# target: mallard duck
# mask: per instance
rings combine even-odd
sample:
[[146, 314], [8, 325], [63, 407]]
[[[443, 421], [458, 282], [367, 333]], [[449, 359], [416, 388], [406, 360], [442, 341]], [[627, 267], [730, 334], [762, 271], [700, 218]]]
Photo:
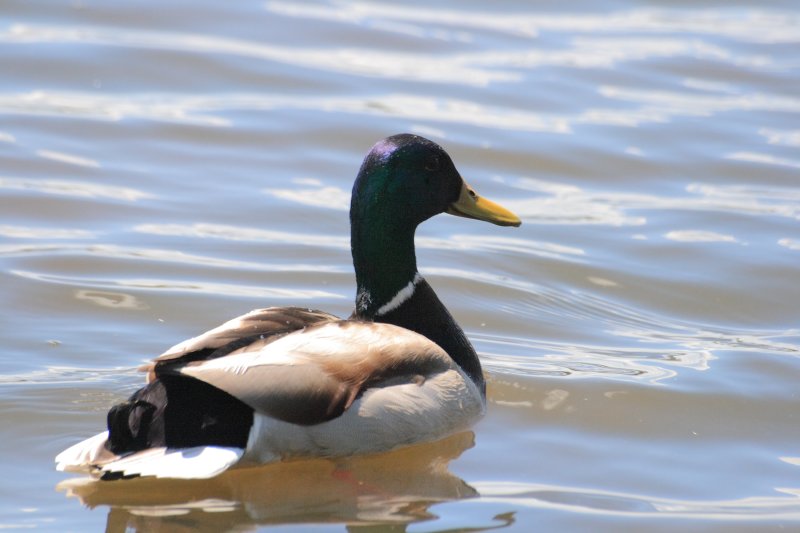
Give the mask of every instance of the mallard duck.
[[354, 313], [345, 320], [325, 312], [295, 307], [272, 307], [249, 312], [199, 336], [177, 344], [145, 366], [148, 383], [125, 402], [112, 407], [107, 416], [108, 430], [68, 448], [56, 457], [57, 470], [89, 472], [105, 480], [134, 477], [210, 478], [235, 465], [262, 464], [294, 457], [331, 457], [380, 452], [411, 444], [436, 440], [467, 428], [485, 413], [485, 383], [477, 354], [464, 333], [417, 269], [414, 242], [416, 226], [435, 215], [447, 213], [508, 226], [520, 226], [520, 219], [510, 211], [478, 195], [462, 178], [448, 155], [438, 144], [416, 135], [402, 134], [385, 138], [373, 146], [363, 162], [353, 188], [350, 211], [352, 253], [357, 285]]

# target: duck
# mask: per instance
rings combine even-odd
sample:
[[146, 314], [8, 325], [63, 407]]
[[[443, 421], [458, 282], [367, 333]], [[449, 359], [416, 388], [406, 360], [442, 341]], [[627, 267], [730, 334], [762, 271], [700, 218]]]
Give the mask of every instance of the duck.
[[376, 142], [364, 159], [353, 186], [350, 207], [351, 249], [356, 281], [355, 310], [345, 319], [323, 311], [298, 307], [271, 307], [254, 310], [174, 346], [140, 368], [146, 375], [146, 385], [107, 412], [106, 430], [66, 449], [55, 457], [58, 471], [87, 473], [104, 481], [138, 477], [208, 479], [231, 468], [303, 458], [333, 458], [385, 452], [405, 446], [439, 440], [472, 426], [486, 412], [486, 385], [478, 355], [459, 325], [417, 268], [414, 239], [417, 226], [441, 212], [504, 226], [520, 226], [521, 220], [511, 211], [477, 194], [463, 179], [446, 151], [439, 144], [418, 135], [403, 133]]

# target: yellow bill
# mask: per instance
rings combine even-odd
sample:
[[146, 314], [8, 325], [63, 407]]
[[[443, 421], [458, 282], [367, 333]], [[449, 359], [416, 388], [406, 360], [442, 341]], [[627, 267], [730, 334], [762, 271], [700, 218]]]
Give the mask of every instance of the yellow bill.
[[466, 182], [462, 182], [462, 186], [459, 197], [454, 203], [450, 205], [446, 212], [450, 214], [490, 222], [502, 226], [520, 226], [521, 222], [520, 218], [507, 209], [496, 203], [479, 196]]

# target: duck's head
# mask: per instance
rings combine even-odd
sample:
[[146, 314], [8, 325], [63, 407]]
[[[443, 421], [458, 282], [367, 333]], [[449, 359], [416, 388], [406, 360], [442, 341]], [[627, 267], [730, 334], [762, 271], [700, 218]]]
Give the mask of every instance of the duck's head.
[[437, 144], [422, 137], [410, 134], [399, 134], [384, 139], [375, 144], [363, 162], [353, 189], [351, 204], [351, 224], [356, 225], [363, 224], [380, 226], [385, 231], [412, 229], [429, 218], [440, 213], [446, 213], [490, 222], [504, 226], [520, 226], [521, 220], [507, 209], [478, 195], [461, 177], [448, 154]]
[[350, 214], [351, 224], [351, 245], [358, 288], [356, 314], [361, 317], [373, 317], [405, 287], [413, 286], [418, 276], [414, 244], [414, 234], [418, 225], [434, 215], [445, 213], [482, 220], [505, 226], [519, 226], [521, 222], [517, 216], [501, 206], [481, 197], [464, 182], [447, 153], [436, 143], [416, 135], [400, 134], [385, 139], [374, 145], [362, 164], [353, 189]]

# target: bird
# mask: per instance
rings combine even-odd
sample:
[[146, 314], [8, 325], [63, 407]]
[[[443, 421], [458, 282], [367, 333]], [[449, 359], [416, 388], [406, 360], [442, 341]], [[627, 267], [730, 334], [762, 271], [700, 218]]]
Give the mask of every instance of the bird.
[[299, 307], [273, 307], [256, 309], [176, 345], [140, 368], [146, 375], [146, 385], [107, 412], [107, 430], [74, 445], [55, 456], [57, 471], [88, 473], [105, 481], [151, 476], [158, 478], [204, 479], [216, 476], [230, 468], [276, 462], [294, 458], [330, 458], [382, 452], [409, 445], [437, 440], [468, 428], [486, 413], [486, 385], [478, 355], [466, 335], [417, 268], [414, 239], [417, 226], [441, 212], [504, 226], [520, 226], [521, 220], [511, 211], [481, 196], [464, 181], [447, 152], [437, 142], [403, 132], [376, 142], [364, 159], [353, 186], [350, 207], [351, 249], [356, 281], [355, 310], [346, 319], [321, 311]]

